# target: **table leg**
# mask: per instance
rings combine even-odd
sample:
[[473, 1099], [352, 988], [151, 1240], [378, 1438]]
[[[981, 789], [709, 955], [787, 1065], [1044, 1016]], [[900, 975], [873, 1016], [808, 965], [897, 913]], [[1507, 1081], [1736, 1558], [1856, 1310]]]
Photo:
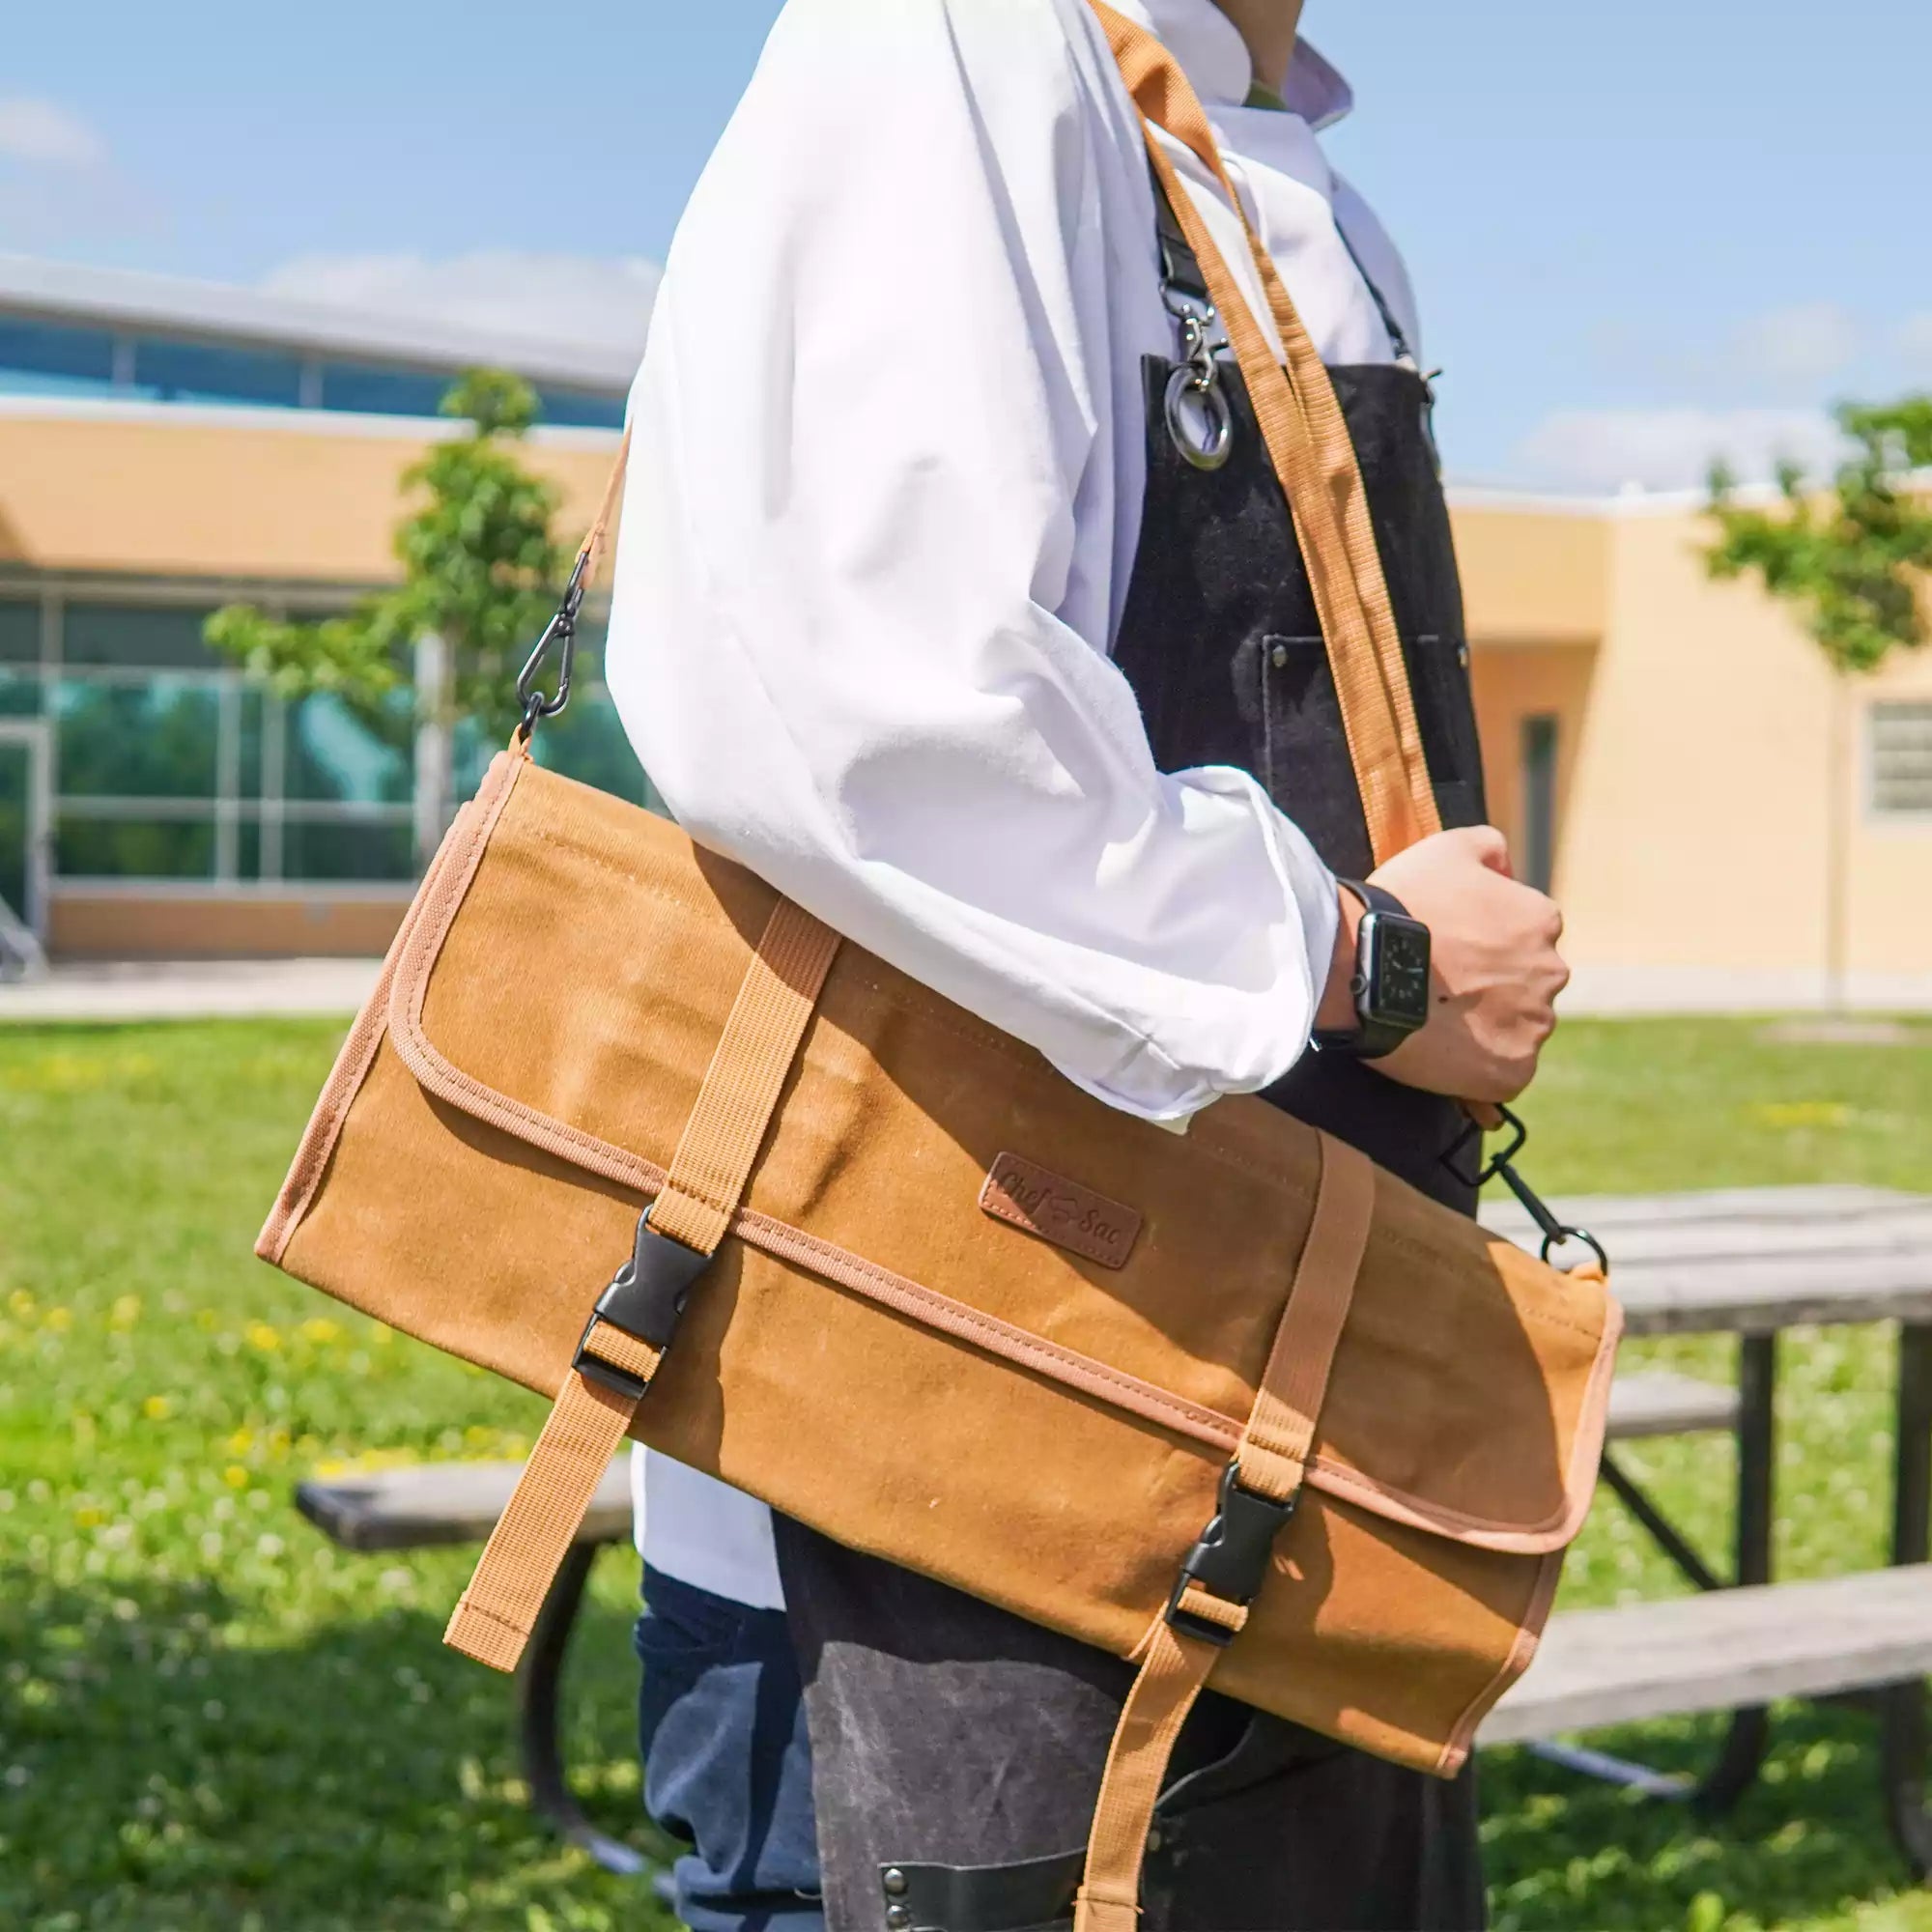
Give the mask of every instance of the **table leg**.
[[[1892, 1560], [1895, 1565], [1923, 1563], [1928, 1557], [1928, 1532], [1932, 1530], [1932, 1325], [1902, 1324], [1898, 1343]], [[1891, 1833], [1911, 1866], [1920, 1878], [1932, 1871], [1932, 1817], [1927, 1814], [1924, 1785], [1927, 1735], [1925, 1686], [1922, 1679], [1885, 1688], [1880, 1694], [1881, 1770]]]
[[559, 1734], [558, 1698], [562, 1663], [598, 1545], [582, 1541], [571, 1547], [538, 1613], [519, 1676], [520, 1722], [523, 1760], [534, 1808], [563, 1838], [582, 1848], [604, 1868], [627, 1876], [651, 1870], [651, 1862], [633, 1848], [599, 1832], [584, 1815], [570, 1789], [562, 1765]]
[[[1739, 1338], [1739, 1418], [1734, 1581], [1739, 1585], [1764, 1584], [1772, 1579], [1775, 1526], [1776, 1455], [1776, 1395], [1778, 1337], [1775, 1333]], [[1769, 1745], [1769, 1713], [1761, 1707], [1735, 1712], [1715, 1765], [1699, 1784], [1694, 1803], [1707, 1817], [1730, 1811], [1757, 1778]]]

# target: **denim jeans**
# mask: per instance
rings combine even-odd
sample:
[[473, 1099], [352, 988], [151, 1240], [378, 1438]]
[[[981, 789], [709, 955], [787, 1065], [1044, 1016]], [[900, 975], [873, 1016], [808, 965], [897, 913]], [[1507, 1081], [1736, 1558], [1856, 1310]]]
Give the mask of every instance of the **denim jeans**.
[[646, 1809], [661, 1829], [691, 1847], [674, 1865], [675, 1908], [692, 1932], [824, 1932], [811, 1797], [811, 1770], [798, 1670], [783, 1612], [743, 1606], [646, 1567], [636, 1644], [643, 1669], [639, 1711]]

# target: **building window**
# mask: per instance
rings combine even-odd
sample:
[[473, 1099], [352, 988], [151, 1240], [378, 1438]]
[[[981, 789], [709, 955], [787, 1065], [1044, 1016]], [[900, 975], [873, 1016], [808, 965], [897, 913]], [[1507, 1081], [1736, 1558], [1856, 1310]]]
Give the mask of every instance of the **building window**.
[[1874, 703], [1869, 713], [1870, 809], [1879, 816], [1932, 816], [1932, 700]]
[[[365, 414], [435, 417], [460, 370], [429, 370], [374, 362], [319, 359], [295, 348], [277, 348], [243, 342], [195, 341], [0, 317], [0, 395], [102, 396], [185, 404], [306, 408]], [[625, 412], [622, 394], [547, 385], [539, 390], [540, 421], [560, 426], [621, 429]]]
[[14, 394], [98, 394], [111, 391], [115, 377], [115, 340], [109, 331], [0, 318], [0, 392]]
[[1556, 843], [1556, 793], [1558, 721], [1553, 713], [1524, 717], [1520, 729], [1521, 844], [1518, 859], [1518, 877], [1547, 895], [1552, 888]]
[[622, 429], [626, 405], [623, 398], [571, 390], [544, 388], [539, 390], [540, 423], [559, 426]]
[[439, 413], [441, 401], [456, 379], [454, 373], [430, 374], [350, 363], [325, 363], [321, 369], [320, 403], [324, 410], [387, 415], [433, 416]]
[[239, 403], [297, 408], [301, 400], [302, 375], [300, 360], [293, 355], [244, 347], [142, 338], [134, 343], [132, 382], [135, 392], [156, 400], [189, 403]]
[[[136, 603], [63, 593], [48, 597], [0, 597], [0, 717], [45, 718], [51, 726], [54, 874], [68, 883], [207, 882], [218, 886], [402, 886], [414, 878], [416, 724], [412, 694], [401, 690], [374, 716], [324, 695], [290, 703], [265, 694], [201, 642], [206, 603]], [[555, 768], [642, 804], [655, 802], [599, 679], [600, 634], [589, 626], [569, 711], [538, 735], [537, 755]], [[497, 741], [466, 725], [457, 732], [458, 783], [472, 788]]]

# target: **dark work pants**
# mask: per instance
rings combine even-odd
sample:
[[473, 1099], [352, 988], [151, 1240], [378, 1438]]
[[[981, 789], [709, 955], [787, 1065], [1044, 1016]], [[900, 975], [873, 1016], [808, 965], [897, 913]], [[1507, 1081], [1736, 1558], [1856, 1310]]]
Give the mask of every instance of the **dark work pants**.
[[[880, 1866], [894, 1863], [1005, 1864], [1084, 1847], [1108, 1747], [1133, 1670], [1129, 1664], [909, 1572], [852, 1551], [780, 1517], [777, 1547], [810, 1723], [822, 1883], [830, 1932], [884, 1932]], [[1363, 1755], [1208, 1692], [1184, 1727], [1155, 1824], [1143, 1880], [1143, 1932], [1472, 1932], [1486, 1921], [1471, 1777], [1445, 1783]]]
[[644, 1572], [645, 1611], [637, 1628], [637, 1647], [643, 1668], [639, 1711], [646, 1808], [660, 1827], [691, 1847], [674, 1865], [675, 1902], [681, 1920], [696, 1932], [824, 1932], [813, 1833], [810, 1759], [803, 1723], [797, 1665], [783, 1612], [744, 1606], [648, 1568]]

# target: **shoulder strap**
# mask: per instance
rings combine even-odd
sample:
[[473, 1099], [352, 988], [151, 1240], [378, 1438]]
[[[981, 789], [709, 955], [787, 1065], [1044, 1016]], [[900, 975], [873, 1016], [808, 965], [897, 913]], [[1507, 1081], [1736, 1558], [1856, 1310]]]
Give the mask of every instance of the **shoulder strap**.
[[[1139, 113], [1155, 174], [1194, 253], [1235, 350], [1308, 568], [1376, 862], [1440, 829], [1399, 638], [1354, 450], [1328, 375], [1226, 174], [1210, 127], [1183, 72], [1157, 39], [1100, 0], [1090, 0]], [[1158, 127], [1184, 144], [1212, 174], [1241, 224], [1287, 358], [1286, 370], [1276, 362], [1227, 264], [1153, 129]]]

